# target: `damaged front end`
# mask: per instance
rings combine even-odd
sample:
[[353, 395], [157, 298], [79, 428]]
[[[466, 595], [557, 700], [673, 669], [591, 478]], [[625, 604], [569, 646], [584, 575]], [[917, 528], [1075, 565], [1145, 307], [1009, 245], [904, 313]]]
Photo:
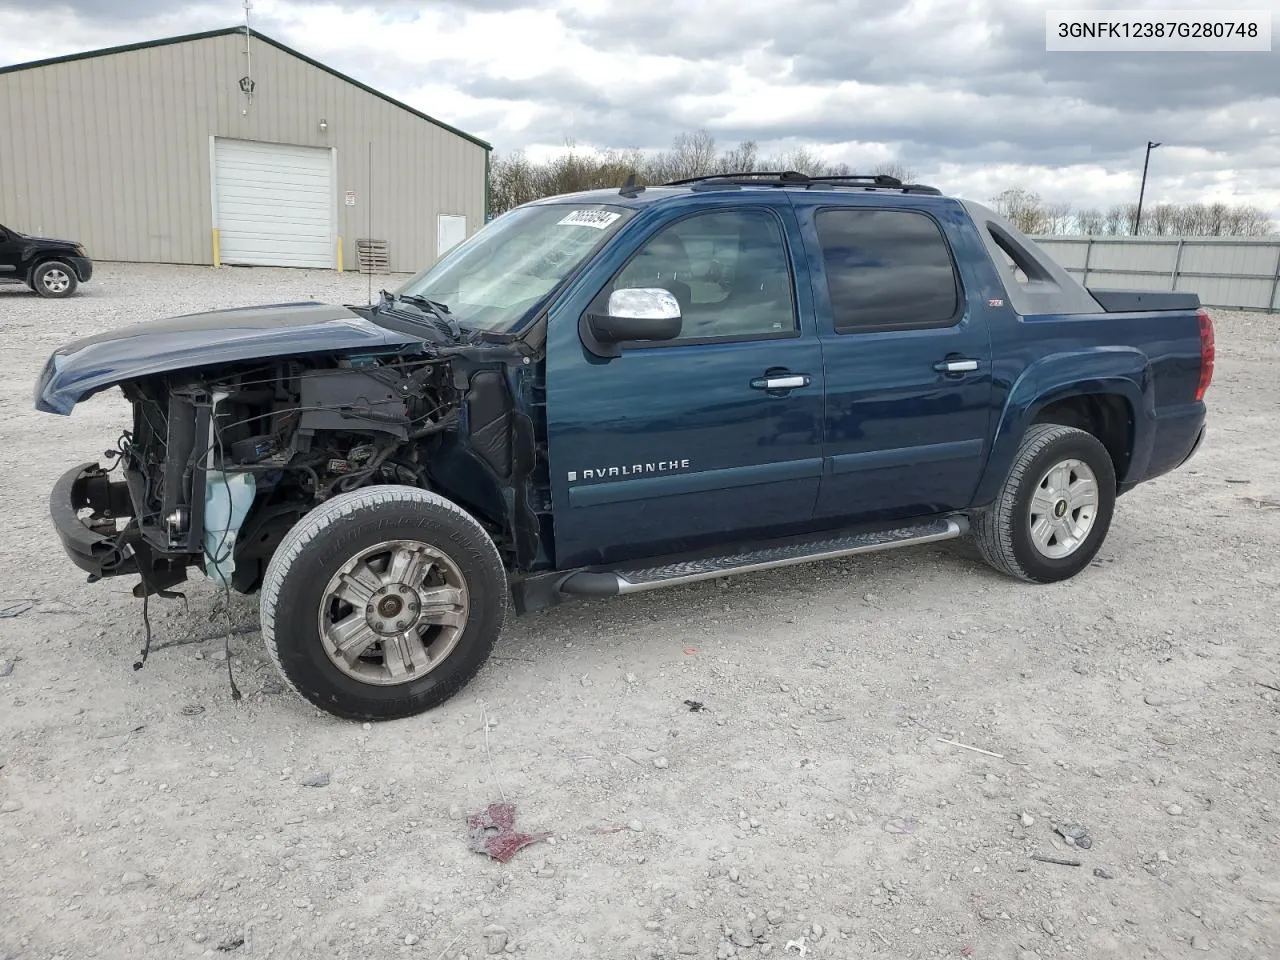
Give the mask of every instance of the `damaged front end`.
[[215, 583], [247, 594], [256, 590], [276, 547], [301, 516], [332, 496], [373, 484], [405, 484], [438, 491], [465, 508], [486, 526], [510, 567], [530, 569], [547, 563], [539, 511], [545, 479], [538, 478], [535, 427], [527, 411], [538, 407], [537, 369], [523, 343], [441, 344], [416, 340], [357, 353], [342, 352], [241, 359], [114, 380], [132, 406], [132, 424], [120, 437], [107, 465], [86, 462], [68, 470], [55, 485], [49, 508], [66, 553], [93, 579], [137, 574], [137, 596], [166, 592], [197, 568]]

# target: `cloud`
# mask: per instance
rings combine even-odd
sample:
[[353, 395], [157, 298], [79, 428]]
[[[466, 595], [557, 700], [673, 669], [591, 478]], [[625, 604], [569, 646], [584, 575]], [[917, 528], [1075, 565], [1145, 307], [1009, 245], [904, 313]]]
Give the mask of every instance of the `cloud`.
[[[1132, 199], [1147, 139], [1165, 143], [1153, 156], [1148, 197], [1184, 201], [1205, 195], [1256, 203], [1280, 218], [1280, 71], [1276, 53], [1047, 53], [1044, 10], [1061, 6], [1110, 8], [1094, 0], [1010, 2], [1006, 0], [912, 0], [896, 5], [877, 0], [699, 0], [679, 6], [618, 0], [254, 0], [253, 24], [282, 42], [495, 144], [500, 151], [522, 148], [543, 156], [571, 138], [581, 146], [662, 148], [677, 134], [705, 127], [726, 146], [751, 138], [765, 151], [802, 145], [831, 159], [862, 166], [898, 157], [945, 189], [970, 195], [1016, 184], [1083, 205]], [[225, 0], [163, 3], [158, 0], [56, 0], [36, 13], [28, 0], [0, 0], [0, 64], [235, 24], [241, 11]], [[1202, 0], [1125, 0], [1126, 8], [1204, 8]], [[1248, 7], [1280, 12], [1280, 0], [1250, 0]]]
[[[136, 21], [172, 10], [174, 5], [166, 0], [47, 0], [41, 7], [42, 12], [67, 14], [88, 21]], [[293, 0], [291, 5], [299, 8], [325, 6], [346, 10], [374, 9], [380, 11], [408, 10], [414, 12], [433, 8], [454, 10], [503, 11], [519, 9], [529, 5], [527, 0], [370, 0]], [[0, 0], [0, 10], [30, 10], [32, 5], [24, 0]], [[240, 19], [241, 11], [238, 6], [226, 2], [217, 4], [224, 16]], [[268, 0], [251, 0], [251, 12], [280, 6]], [[193, 3], [186, 6], [193, 7], [201, 5]]]

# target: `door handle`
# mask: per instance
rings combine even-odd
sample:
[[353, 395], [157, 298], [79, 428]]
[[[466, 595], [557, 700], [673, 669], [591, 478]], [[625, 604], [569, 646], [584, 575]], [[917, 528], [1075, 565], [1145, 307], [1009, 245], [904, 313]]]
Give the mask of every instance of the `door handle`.
[[979, 366], [979, 362], [975, 359], [955, 359], [949, 360], [939, 361], [933, 364], [933, 370], [944, 373], [959, 373], [976, 371]]
[[780, 390], [788, 390], [808, 386], [811, 381], [810, 376], [805, 374], [774, 374], [753, 379], [749, 385], [754, 389], [771, 391]]

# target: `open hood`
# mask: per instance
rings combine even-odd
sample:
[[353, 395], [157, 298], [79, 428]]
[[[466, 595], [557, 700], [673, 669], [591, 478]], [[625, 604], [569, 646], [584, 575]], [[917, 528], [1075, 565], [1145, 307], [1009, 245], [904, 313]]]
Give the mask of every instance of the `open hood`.
[[302, 302], [197, 313], [138, 324], [77, 340], [58, 349], [48, 359], [33, 390], [36, 409], [66, 415], [81, 401], [102, 390], [132, 380], [156, 374], [234, 362], [294, 355], [383, 349], [424, 343], [423, 339], [379, 326], [349, 308], [315, 302]]

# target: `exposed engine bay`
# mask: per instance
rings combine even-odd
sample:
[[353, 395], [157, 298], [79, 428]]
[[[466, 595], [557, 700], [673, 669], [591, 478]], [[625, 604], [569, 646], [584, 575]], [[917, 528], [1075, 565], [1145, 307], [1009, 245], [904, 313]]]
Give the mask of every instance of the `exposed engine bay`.
[[[130, 519], [118, 532], [131, 549], [119, 554], [118, 570], [103, 569], [103, 575], [137, 571], [139, 595], [159, 593], [183, 580], [192, 565], [216, 582], [244, 593], [256, 591], [274, 549], [302, 515], [330, 497], [371, 484], [401, 484], [441, 490], [483, 522], [512, 566], [536, 566], [541, 540], [536, 505], [534, 424], [513, 400], [514, 392], [530, 390], [528, 361], [511, 348], [475, 348], [485, 363], [454, 356], [397, 353], [290, 357], [163, 374], [119, 384], [133, 408], [133, 422], [110, 454], [127, 487]], [[96, 496], [87, 487], [78, 499], [93, 511], [84, 522], [102, 534], [125, 518], [120, 486], [99, 476]]]

